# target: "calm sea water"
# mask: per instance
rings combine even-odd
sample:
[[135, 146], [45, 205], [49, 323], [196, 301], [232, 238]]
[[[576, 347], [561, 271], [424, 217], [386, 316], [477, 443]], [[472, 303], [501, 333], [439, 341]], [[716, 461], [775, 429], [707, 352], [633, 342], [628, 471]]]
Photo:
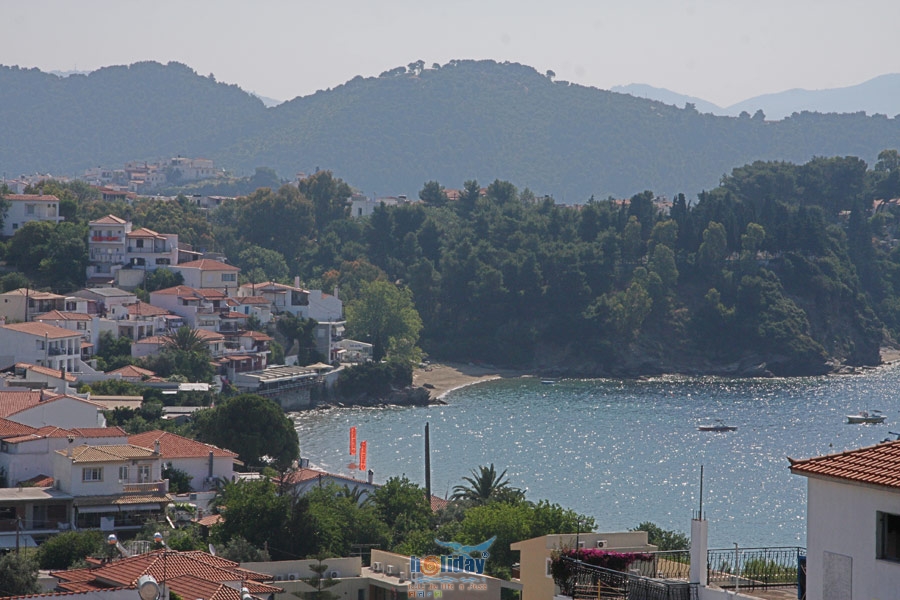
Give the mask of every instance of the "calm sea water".
[[[897, 398], [900, 367], [894, 364], [859, 375], [787, 379], [741, 379], [664, 377], [640, 381], [598, 380], [564, 380], [548, 386], [533, 378], [494, 381], [453, 391], [445, 398], [450, 405], [419, 408], [335, 409], [294, 414], [303, 456], [328, 471], [363, 478], [363, 473], [349, 468], [349, 426], [357, 426], [359, 441], [367, 440], [369, 468], [374, 470], [376, 483], [401, 474], [424, 485], [424, 424], [430, 422], [433, 493], [443, 497], [477, 466], [494, 463], [500, 472], [505, 469], [512, 485], [525, 489], [530, 500], [546, 499], [594, 517], [601, 531], [621, 531], [650, 520], [664, 528], [689, 532], [691, 516], [700, 503], [700, 467], [704, 465], [703, 508], [710, 525], [710, 547], [805, 545], [806, 478], [789, 474], [787, 457], [806, 458], [874, 444], [900, 430], [900, 403]], [[868, 408], [883, 410], [889, 419], [883, 425], [848, 425], [844, 415]], [[697, 426], [719, 419], [739, 429], [729, 433], [698, 432]]]

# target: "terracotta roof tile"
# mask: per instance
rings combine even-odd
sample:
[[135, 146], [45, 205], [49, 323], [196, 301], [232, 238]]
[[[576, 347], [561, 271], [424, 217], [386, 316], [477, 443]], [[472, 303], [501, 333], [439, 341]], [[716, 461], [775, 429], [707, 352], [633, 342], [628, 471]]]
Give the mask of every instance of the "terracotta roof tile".
[[123, 225], [127, 223], [127, 221], [111, 214], [96, 220], [88, 222], [91, 225], [97, 224], [98, 225]]
[[154, 306], [151, 304], [140, 301], [126, 306], [129, 315], [138, 316], [158, 316], [170, 314], [168, 310]]
[[4, 196], [4, 200], [15, 201], [29, 201], [52, 202], [59, 202], [59, 198], [54, 195], [24, 194], [9, 194]]
[[252, 331], [245, 331], [239, 333], [238, 337], [244, 337], [252, 339], [258, 341], [269, 341], [273, 340], [273, 338], [263, 333], [250, 330]]
[[846, 481], [900, 489], [900, 440], [834, 454], [797, 461], [789, 458], [792, 473], [800, 475], [816, 477], [826, 477]]
[[[52, 369], [51, 368], [39, 365], [35, 365], [28, 363], [16, 363], [15, 367], [18, 369], [22, 369], [45, 375], [62, 378], [63, 376], [60, 370]], [[65, 372], [64, 377], [67, 382], [77, 382], [77, 377], [69, 372]]]
[[165, 237], [156, 232], [147, 228], [140, 228], [130, 232], [126, 234], [126, 237], [131, 238], [150, 238], [163, 239]]
[[2, 295], [8, 295], [27, 296], [36, 300], [57, 299], [63, 299], [66, 297], [48, 292], [44, 292], [28, 288], [19, 288], [17, 289], [6, 292]]
[[80, 437], [91, 438], [116, 437], [127, 437], [127, 432], [119, 426], [114, 426], [112, 427], [80, 428], [74, 428], [69, 430]]
[[[5, 418], [0, 418], [0, 439], [4, 439], [8, 437], [14, 437], [33, 433], [37, 431], [36, 428], [15, 422]], [[0, 395], [0, 403], [2, 403], [2, 395]]]
[[206, 458], [212, 450], [214, 457], [225, 457], [232, 458], [237, 457], [236, 453], [174, 434], [158, 430], [154, 430], [129, 436], [129, 444], [146, 448], [155, 448], [156, 441], [160, 441], [160, 452], [163, 459], [174, 458]]
[[54, 482], [53, 476], [40, 474], [23, 481], [17, 482], [17, 486], [42, 487], [52, 487]]
[[128, 377], [133, 378], [151, 377], [157, 374], [153, 371], [132, 365], [127, 365], [106, 373], [109, 375], [114, 375], [119, 374], [124, 378]]
[[26, 323], [19, 323], [3, 325], [0, 328], [11, 330], [51, 339], [57, 339], [73, 337], [80, 337], [81, 333], [40, 322], [28, 322]]
[[0, 417], [4, 418], [35, 406], [41, 402], [41, 392], [37, 391], [0, 391]]
[[209, 259], [201, 259], [199, 260], [191, 261], [177, 265], [178, 268], [195, 268], [210, 271], [241, 271], [238, 267], [226, 264], [220, 261]]
[[[117, 445], [95, 446], [82, 445], [77, 447], [72, 450], [72, 463], [116, 462], [124, 460], [143, 458], [150, 458], [156, 456], [153, 451], [147, 448], [135, 446], [130, 445]], [[67, 450], [58, 450], [57, 453], [67, 455]]]
[[38, 321], [52, 321], [56, 320], [63, 321], [92, 321], [92, 317], [88, 314], [75, 312], [69, 312], [54, 310], [35, 316], [33, 320]]

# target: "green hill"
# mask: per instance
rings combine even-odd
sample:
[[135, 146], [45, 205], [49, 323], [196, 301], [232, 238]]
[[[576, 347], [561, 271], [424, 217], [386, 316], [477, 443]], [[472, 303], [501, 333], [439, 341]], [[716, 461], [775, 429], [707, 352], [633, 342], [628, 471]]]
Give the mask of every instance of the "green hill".
[[321, 168], [333, 170], [367, 194], [415, 194], [424, 181], [436, 179], [448, 187], [460, 187], [466, 179], [505, 179], [568, 203], [582, 203], [589, 197], [627, 196], [647, 188], [668, 195], [713, 188], [733, 168], [759, 159], [804, 162], [815, 156], [856, 155], [873, 164], [879, 150], [900, 145], [900, 121], [882, 116], [802, 114], [772, 123], [759, 118], [718, 117], [631, 96], [555, 81], [526, 66], [485, 61], [453, 61], [437, 69], [399, 67], [376, 78], [358, 77], [341, 86], [266, 109], [260, 100], [234, 86], [218, 83], [179, 64], [141, 63], [62, 78], [32, 70], [0, 67], [0, 135], [6, 142], [0, 149], [0, 169], [8, 174], [38, 171], [77, 173], [90, 166], [179, 154], [212, 158], [221, 166], [244, 175], [261, 165], [273, 167], [284, 177]]

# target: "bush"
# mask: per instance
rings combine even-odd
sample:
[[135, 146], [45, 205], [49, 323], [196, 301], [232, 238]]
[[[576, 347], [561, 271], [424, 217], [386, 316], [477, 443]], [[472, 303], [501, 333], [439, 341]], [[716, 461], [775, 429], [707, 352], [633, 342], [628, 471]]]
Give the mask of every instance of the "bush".
[[88, 556], [101, 553], [103, 545], [103, 537], [99, 531], [73, 531], [60, 534], [49, 539], [40, 545], [37, 551], [37, 560], [41, 569], [56, 570], [63, 570]]

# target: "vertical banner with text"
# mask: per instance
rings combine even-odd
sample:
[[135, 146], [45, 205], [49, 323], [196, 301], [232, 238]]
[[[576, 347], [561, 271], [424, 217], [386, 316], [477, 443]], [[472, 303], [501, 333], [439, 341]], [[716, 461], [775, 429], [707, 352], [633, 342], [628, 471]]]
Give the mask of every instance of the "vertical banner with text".
[[367, 450], [367, 441], [363, 441], [360, 443], [359, 470], [363, 471], [366, 470]]
[[357, 437], [357, 431], [355, 425], [350, 428], [350, 449], [349, 453], [352, 457], [356, 455]]

